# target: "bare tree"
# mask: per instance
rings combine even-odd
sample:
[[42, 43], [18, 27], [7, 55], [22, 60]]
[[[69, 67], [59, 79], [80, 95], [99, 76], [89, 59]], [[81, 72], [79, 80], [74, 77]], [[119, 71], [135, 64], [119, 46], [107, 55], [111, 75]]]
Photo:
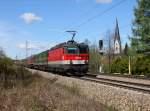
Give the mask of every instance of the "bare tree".
[[108, 66], [108, 70], [107, 68], [105, 71], [110, 73], [111, 69], [111, 63], [114, 57], [114, 34], [110, 32], [110, 31], [109, 29], [106, 33], [104, 41], [104, 56], [105, 56], [103, 60], [104, 63], [102, 63], [106, 65], [104, 66]]
[[84, 43], [88, 45], [89, 47], [89, 57], [90, 55], [89, 59], [90, 57], [89, 64], [89, 71], [92, 72], [98, 72], [99, 71], [99, 67], [101, 62], [100, 59], [101, 61], [101, 57], [99, 53], [98, 43], [94, 42], [95, 43], [91, 43], [88, 39], [85, 39]]
[[92, 43], [94, 44], [90, 45], [90, 55], [89, 68], [91, 72], [99, 72], [99, 68], [101, 64], [101, 55], [99, 53], [99, 49], [97, 44], [96, 43]]

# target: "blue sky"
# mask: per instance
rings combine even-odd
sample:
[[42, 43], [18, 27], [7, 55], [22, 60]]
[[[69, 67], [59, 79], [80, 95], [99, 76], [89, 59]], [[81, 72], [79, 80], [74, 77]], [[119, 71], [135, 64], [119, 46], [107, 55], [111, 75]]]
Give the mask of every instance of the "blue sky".
[[133, 10], [136, 4], [136, 0], [127, 0], [120, 5], [106, 13], [81, 26], [82, 27], [76, 27], [95, 15], [101, 14], [105, 10], [115, 4], [122, 0], [1, 0], [0, 3], [0, 45], [5, 51], [8, 56], [14, 58], [18, 55], [18, 58], [25, 58], [25, 41], [28, 41], [29, 47], [31, 48], [28, 53], [31, 54], [37, 53], [41, 51], [49, 48], [58, 43], [66, 41], [70, 39], [70, 35], [64, 32], [67, 30], [77, 30], [78, 32], [77, 37], [74, 39], [81, 42], [88, 38], [92, 42], [98, 42], [98, 40], [104, 38], [106, 34], [107, 30], [114, 30], [116, 18], [117, 18], [119, 23], [122, 42], [124, 45], [128, 40], [127, 36], [132, 34], [131, 33], [132, 22], [134, 19]]

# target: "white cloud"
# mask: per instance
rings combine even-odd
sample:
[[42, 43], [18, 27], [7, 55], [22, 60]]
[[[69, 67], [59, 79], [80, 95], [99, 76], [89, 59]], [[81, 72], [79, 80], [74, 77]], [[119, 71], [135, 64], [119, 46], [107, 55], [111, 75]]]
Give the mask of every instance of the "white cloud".
[[30, 24], [36, 21], [41, 21], [42, 19], [43, 18], [36, 15], [37, 14], [32, 13], [28, 12], [30, 13], [25, 13], [20, 16], [20, 18], [24, 20], [26, 22], [24, 23]]
[[111, 3], [113, 1], [111, 0], [96, 0], [97, 3]]

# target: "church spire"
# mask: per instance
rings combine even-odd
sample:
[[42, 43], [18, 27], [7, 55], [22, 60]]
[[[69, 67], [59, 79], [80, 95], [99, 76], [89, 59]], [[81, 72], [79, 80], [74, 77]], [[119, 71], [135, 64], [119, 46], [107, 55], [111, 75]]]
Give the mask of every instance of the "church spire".
[[116, 20], [116, 25], [115, 32], [115, 36], [114, 40], [118, 40], [118, 42], [121, 42], [120, 35], [118, 22], [117, 17]]
[[121, 48], [122, 50], [121, 46], [121, 42], [120, 35], [118, 21], [116, 17], [116, 25], [115, 29], [114, 42], [114, 53], [117, 54], [121, 54]]

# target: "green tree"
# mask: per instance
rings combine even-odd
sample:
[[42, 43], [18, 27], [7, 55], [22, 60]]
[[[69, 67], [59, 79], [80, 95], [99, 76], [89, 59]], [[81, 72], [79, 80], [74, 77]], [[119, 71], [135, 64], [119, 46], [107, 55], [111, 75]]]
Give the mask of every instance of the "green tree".
[[123, 58], [119, 57], [115, 59], [114, 59], [111, 65], [111, 72], [114, 73], [122, 73], [123, 74], [124, 73], [128, 73], [128, 58], [126, 57]]
[[137, 75], [142, 75], [140, 74], [145, 75], [150, 77], [150, 57], [148, 56], [141, 56], [143, 55], [139, 56], [136, 58], [134, 63], [132, 63], [132, 74]]
[[138, 49], [136, 50], [149, 51], [150, 49], [150, 44], [149, 46], [150, 42], [150, 17], [145, 15], [145, 12], [149, 10], [150, 10], [150, 0], [137, 0], [137, 6], [134, 11], [135, 19], [133, 25], [133, 35], [134, 37], [130, 40], [132, 40], [131, 44], [133, 48]]
[[129, 48], [127, 42], [125, 45], [124, 51], [124, 55], [128, 56], [129, 52]]

